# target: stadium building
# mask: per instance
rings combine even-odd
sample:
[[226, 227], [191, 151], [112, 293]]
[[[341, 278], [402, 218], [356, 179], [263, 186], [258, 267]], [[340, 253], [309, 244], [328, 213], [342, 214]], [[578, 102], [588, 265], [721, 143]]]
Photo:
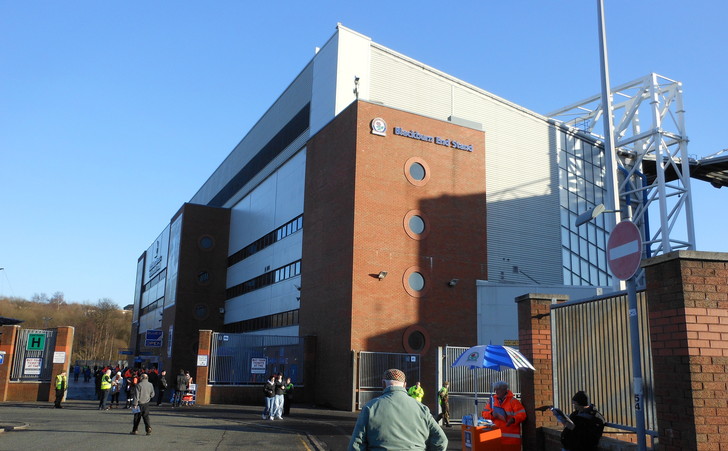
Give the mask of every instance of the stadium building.
[[138, 261], [132, 345], [138, 361], [172, 370], [195, 367], [198, 329], [270, 336], [315, 337], [314, 369], [305, 384], [312, 388], [315, 402], [343, 409], [354, 409], [352, 353], [363, 351], [412, 354], [420, 359], [423, 386], [435, 391], [438, 346], [510, 343], [518, 338], [513, 295], [499, 295], [498, 289], [526, 284], [575, 289], [585, 296], [611, 284], [606, 261], [606, 226], [603, 215], [578, 231], [573, 222], [578, 214], [601, 202], [605, 195], [603, 150], [593, 138], [373, 42], [369, 38], [341, 25], [193, 197], [183, 204]]

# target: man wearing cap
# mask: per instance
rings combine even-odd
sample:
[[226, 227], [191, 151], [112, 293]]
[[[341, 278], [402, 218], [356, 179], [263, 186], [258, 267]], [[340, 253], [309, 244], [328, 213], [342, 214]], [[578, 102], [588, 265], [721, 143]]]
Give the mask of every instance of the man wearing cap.
[[367, 403], [360, 413], [347, 449], [353, 451], [383, 449], [408, 449], [447, 450], [448, 441], [443, 431], [435, 421], [428, 408], [408, 395], [405, 386], [406, 379], [404, 373], [397, 369], [388, 369], [383, 376], [384, 393]]

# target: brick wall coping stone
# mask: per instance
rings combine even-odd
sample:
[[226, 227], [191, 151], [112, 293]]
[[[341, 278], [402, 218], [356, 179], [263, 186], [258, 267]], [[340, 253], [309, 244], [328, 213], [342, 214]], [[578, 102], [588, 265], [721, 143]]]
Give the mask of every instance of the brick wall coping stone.
[[641, 266], [644, 267], [652, 266], [664, 263], [673, 260], [679, 259], [690, 260], [719, 261], [728, 262], [728, 253], [724, 252], [712, 252], [685, 250], [679, 250], [643, 260]]

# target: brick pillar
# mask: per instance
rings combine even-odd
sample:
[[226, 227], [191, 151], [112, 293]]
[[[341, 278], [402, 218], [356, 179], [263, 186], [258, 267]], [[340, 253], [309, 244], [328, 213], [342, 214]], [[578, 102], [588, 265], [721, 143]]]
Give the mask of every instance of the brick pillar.
[[711, 450], [724, 449], [728, 430], [728, 253], [716, 253], [689, 251], [677, 251], [646, 260], [643, 264], [646, 270], [647, 294], [653, 362], [655, 401], [660, 450]]
[[61, 363], [53, 363], [50, 383], [47, 400], [52, 402], [55, 401], [55, 387], [56, 375], [60, 374], [61, 371], [66, 371], [68, 381], [70, 362], [72, 354], [75, 329], [71, 326], [63, 326], [56, 329], [57, 333], [55, 343], [55, 347], [52, 351], [54, 355], [53, 361], [58, 360], [55, 353], [64, 353], [63, 362]]
[[519, 372], [521, 391], [521, 399], [528, 416], [526, 420], [522, 425], [523, 449], [528, 450], [544, 449], [543, 434], [539, 431], [542, 427], [553, 424], [551, 412], [539, 408], [553, 405], [553, 378], [550, 311], [551, 303], [567, 301], [569, 296], [561, 295], [537, 294], [525, 294], [514, 299], [518, 308], [519, 350], [535, 367], [536, 371], [523, 371]]
[[198, 355], [202, 355], [207, 356], [208, 361], [207, 366], [197, 366], [195, 382], [196, 381], [197, 386], [196, 399], [196, 404], [201, 405], [210, 405], [211, 388], [208, 384], [208, 380], [210, 359], [212, 336], [212, 330], [199, 330], [199, 336]]
[[15, 350], [15, 346], [20, 326], [16, 325], [3, 325], [0, 330], [0, 351], [4, 351], [4, 363], [0, 367], [0, 401], [4, 402], [8, 400], [8, 393], [9, 383]]

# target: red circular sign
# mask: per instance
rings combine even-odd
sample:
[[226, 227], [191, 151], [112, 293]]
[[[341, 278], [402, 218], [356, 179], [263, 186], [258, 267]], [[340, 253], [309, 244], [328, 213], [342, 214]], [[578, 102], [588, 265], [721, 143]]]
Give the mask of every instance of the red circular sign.
[[642, 241], [640, 231], [634, 223], [628, 220], [625, 220], [616, 225], [609, 237], [607, 244], [607, 258], [609, 267], [615, 277], [621, 280], [627, 280], [635, 274], [640, 265], [642, 253]]

